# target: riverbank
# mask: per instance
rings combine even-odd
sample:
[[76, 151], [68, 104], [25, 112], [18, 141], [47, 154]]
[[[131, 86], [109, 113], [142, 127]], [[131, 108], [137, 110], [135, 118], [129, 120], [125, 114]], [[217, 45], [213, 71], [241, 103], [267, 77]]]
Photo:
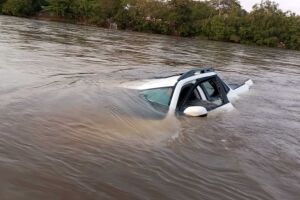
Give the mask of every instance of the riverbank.
[[[39, 20], [46, 21], [60, 22], [63, 23], [67, 23], [80, 25], [93, 26], [97, 26], [92, 24], [85, 21], [77, 21], [66, 18], [59, 16], [50, 15], [49, 13], [45, 12], [40, 12], [33, 16], [30, 16], [24, 18]], [[107, 28], [105, 27], [104, 27], [102, 28]]]
[[77, 24], [97, 26], [107, 28], [159, 34], [186, 37], [197, 37], [215, 41], [219, 41], [282, 48], [300, 50], [300, 16], [289, 12], [283, 12], [275, 2], [267, 1], [255, 5], [253, 11], [249, 12], [243, 10], [238, 1], [234, 0], [224, 1], [219, 1], [225, 8], [220, 10], [219, 5], [215, 5], [213, 0], [205, 2], [192, 1], [186, 0], [174, 0], [165, 2], [155, 1], [134, 0], [130, 1], [125, 0], [121, 2], [117, 1], [100, 0], [96, 1], [85, 1], [81, 0], [75, 1], [59, 0], [47, 1], [49, 0], [39, 1], [4, 0], [0, 5], [0, 13], [16, 16], [27, 17], [43, 20], [64, 22]]

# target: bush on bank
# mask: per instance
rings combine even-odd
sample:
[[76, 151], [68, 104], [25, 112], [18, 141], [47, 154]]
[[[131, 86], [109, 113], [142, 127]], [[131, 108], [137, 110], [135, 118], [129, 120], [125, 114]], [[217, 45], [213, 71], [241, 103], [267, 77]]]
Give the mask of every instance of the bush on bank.
[[181, 36], [205, 38], [212, 40], [277, 47], [300, 50], [300, 17], [290, 12], [284, 12], [278, 8], [278, 5], [274, 2], [267, 0], [253, 6], [253, 10], [249, 13], [242, 9], [238, 0], [215, 0], [205, 1], [179, 0], [160, 1], [158, 0], [0, 0], [0, 13], [17, 16], [31, 16], [36, 15], [42, 11], [48, 15], [77, 23], [93, 24], [107, 27], [112, 26], [121, 29], [127, 29], [138, 31]]
[[28, 16], [33, 15], [40, 11], [41, 10], [41, 6], [46, 3], [46, 0], [0, 0], [0, 9], [1, 9], [0, 13], [16, 16]]

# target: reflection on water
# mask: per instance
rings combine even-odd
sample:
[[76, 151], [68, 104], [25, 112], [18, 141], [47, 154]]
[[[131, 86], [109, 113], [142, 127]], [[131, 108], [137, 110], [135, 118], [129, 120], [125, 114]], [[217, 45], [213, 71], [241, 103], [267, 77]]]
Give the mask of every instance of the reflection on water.
[[[300, 195], [300, 89], [300, 52], [253, 47], [191, 39], [106, 30], [97, 28], [30, 20], [0, 16], [0, 199], [168, 199], [256, 199], [285, 199], [297, 200]], [[124, 82], [173, 74], [199, 66], [214, 66], [229, 82], [239, 82], [251, 77], [256, 83], [253, 90], [234, 105], [238, 111], [200, 118], [166, 118], [138, 97], [136, 92], [118, 88]]]

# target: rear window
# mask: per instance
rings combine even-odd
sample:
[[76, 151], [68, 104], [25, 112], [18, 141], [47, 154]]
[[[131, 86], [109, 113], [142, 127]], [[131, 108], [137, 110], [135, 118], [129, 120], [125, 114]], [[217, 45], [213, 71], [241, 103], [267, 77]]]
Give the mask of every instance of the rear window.
[[172, 87], [168, 87], [164, 88], [160, 88], [152, 89], [145, 90], [141, 92], [142, 96], [148, 101], [152, 103], [154, 103], [165, 106], [169, 106], [170, 101], [173, 89]]

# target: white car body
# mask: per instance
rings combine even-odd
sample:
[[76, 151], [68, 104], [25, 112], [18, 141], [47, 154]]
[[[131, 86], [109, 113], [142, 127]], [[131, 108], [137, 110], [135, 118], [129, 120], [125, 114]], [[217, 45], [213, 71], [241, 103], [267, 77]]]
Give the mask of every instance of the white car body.
[[[169, 101], [168, 105], [168, 114], [175, 114], [178, 110], [179, 99], [181, 94], [186, 86], [189, 86], [191, 91], [187, 96], [184, 102], [187, 103], [188, 95], [193, 96], [196, 90], [199, 95], [196, 95], [199, 101], [205, 101], [209, 102], [208, 92], [206, 90], [212, 91], [219, 92], [218, 101], [224, 101], [221, 105], [216, 106], [216, 108], [209, 110], [209, 112], [217, 110], [231, 110], [234, 106], [230, 103], [237, 99], [239, 95], [248, 91], [253, 84], [252, 80], [248, 80], [242, 85], [236, 88], [232, 88], [218, 77], [216, 72], [209, 68], [199, 69], [192, 70], [182, 75], [156, 79], [146, 80], [125, 84], [124, 87], [141, 91], [155, 91], [155, 89], [172, 88], [172, 94]], [[187, 109], [180, 111], [183, 113], [191, 113], [187, 115], [193, 116], [197, 116], [197, 111], [203, 113], [203, 107], [199, 108], [199, 106], [192, 106]], [[205, 83], [206, 87], [203, 86]], [[225, 94], [226, 91], [226, 97], [224, 96]]]

